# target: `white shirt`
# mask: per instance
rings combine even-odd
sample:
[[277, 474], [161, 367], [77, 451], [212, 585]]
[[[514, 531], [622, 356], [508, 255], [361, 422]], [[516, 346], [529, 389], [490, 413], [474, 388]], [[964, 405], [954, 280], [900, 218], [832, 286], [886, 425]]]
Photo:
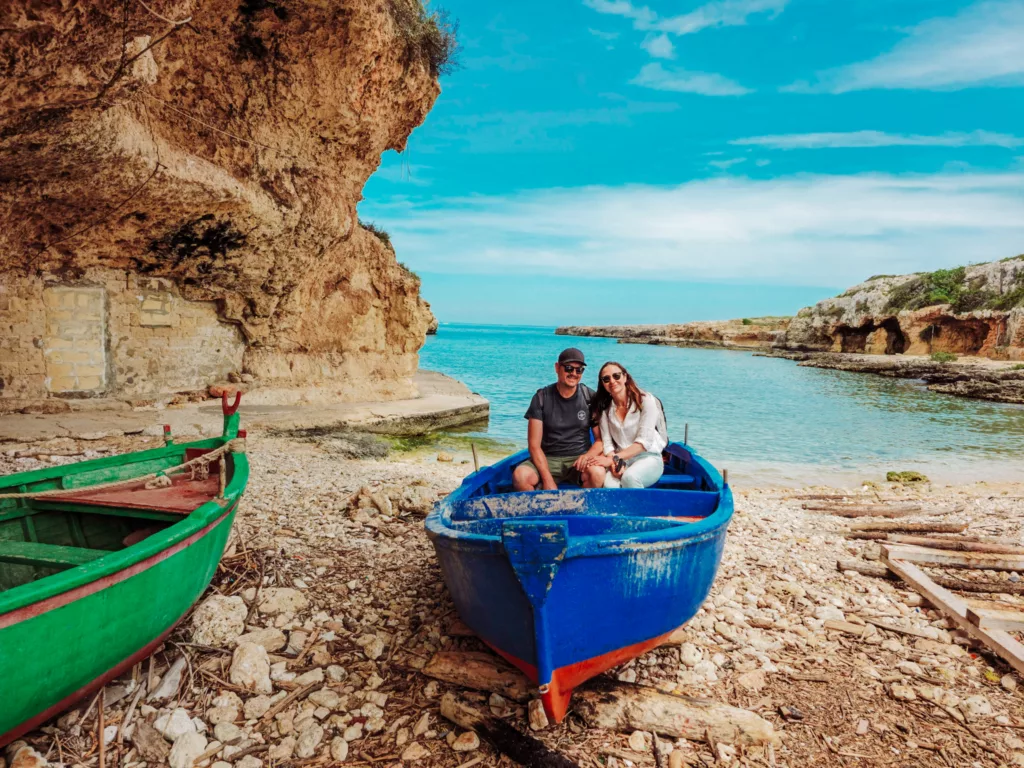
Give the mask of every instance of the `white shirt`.
[[[624, 419], [620, 421], [614, 401], [602, 415], [600, 421], [600, 431], [604, 446], [604, 454], [609, 455], [622, 450], [635, 443], [640, 442], [647, 452], [660, 453], [667, 445], [664, 417], [657, 399], [647, 393], [642, 393], [641, 410], [631, 406]], [[661, 425], [661, 432], [657, 429]]]

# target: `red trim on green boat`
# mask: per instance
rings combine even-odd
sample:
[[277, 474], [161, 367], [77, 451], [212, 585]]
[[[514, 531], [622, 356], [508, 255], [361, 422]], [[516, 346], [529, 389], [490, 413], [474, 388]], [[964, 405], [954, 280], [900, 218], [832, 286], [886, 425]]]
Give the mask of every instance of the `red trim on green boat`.
[[172, 546], [121, 570], [58, 595], [16, 609], [0, 615], [0, 630], [56, 609], [127, 579], [152, 567], [194, 543], [209, 533], [228, 517], [237, 505], [237, 501], [223, 512], [223, 514], [195, 533]]
[[108, 671], [47, 709], [4, 734], [0, 734], [0, 749], [19, 737], [38, 727], [53, 717], [59, 714], [75, 703], [130, 669], [137, 663], [150, 656], [163, 642], [183, 617], [177, 620], [163, 633], [153, 641]]

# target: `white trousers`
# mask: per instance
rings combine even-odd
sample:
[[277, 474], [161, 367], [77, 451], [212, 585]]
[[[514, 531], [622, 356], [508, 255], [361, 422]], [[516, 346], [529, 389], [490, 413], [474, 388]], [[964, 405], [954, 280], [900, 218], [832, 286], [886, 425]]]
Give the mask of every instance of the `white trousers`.
[[606, 472], [604, 483], [604, 488], [642, 488], [649, 487], [658, 481], [664, 472], [664, 463], [660, 454], [650, 453], [643, 453], [638, 456], [625, 470], [620, 478], [615, 478], [610, 471]]

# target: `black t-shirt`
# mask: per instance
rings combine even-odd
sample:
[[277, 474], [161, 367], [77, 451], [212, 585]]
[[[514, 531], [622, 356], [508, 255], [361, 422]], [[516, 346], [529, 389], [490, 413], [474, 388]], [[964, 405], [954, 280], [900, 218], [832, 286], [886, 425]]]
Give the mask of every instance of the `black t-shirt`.
[[537, 419], [543, 422], [543, 432], [541, 448], [546, 455], [555, 456], [573, 456], [585, 453], [591, 446], [590, 431], [591, 423], [589, 409], [594, 392], [581, 382], [573, 396], [567, 399], [560, 396], [556, 383], [538, 390], [535, 394], [525, 415], [525, 419]]

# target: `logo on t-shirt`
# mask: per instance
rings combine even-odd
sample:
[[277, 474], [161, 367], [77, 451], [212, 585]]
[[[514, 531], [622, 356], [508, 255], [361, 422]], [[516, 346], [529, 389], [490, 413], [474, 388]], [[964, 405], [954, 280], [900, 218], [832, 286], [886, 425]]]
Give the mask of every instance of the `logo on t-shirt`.
[[585, 420], [587, 415], [586, 411], [583, 410], [579, 410], [577, 416], [579, 420]]

